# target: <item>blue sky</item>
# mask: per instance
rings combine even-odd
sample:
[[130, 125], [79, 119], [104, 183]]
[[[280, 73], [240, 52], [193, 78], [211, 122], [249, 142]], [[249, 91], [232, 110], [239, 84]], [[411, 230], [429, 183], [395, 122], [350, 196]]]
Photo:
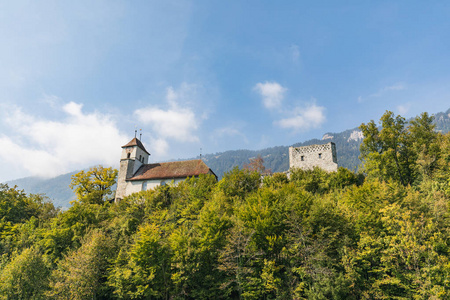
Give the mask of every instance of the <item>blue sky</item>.
[[0, 1], [0, 165], [0, 182], [30, 175], [52, 176], [98, 164], [117, 166], [122, 146], [133, 137], [135, 128], [142, 129], [142, 140], [151, 154], [151, 162], [198, 156], [201, 147], [204, 154], [237, 149], [257, 149], [299, 142], [356, 127], [373, 119], [377, 121], [386, 109], [406, 117], [413, 117], [424, 111], [435, 113], [450, 108], [450, 1], [116, 1]]

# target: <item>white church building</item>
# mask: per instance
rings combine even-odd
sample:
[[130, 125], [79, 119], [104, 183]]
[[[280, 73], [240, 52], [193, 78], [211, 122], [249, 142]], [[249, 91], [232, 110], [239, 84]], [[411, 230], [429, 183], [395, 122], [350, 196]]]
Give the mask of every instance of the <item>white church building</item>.
[[176, 184], [184, 180], [189, 177], [196, 177], [202, 174], [211, 174], [218, 178], [211, 169], [200, 159], [192, 160], [148, 164], [150, 154], [145, 148], [141, 141], [135, 137], [128, 143], [122, 147], [122, 152], [117, 182], [117, 188], [115, 197], [115, 201], [119, 201], [130, 194], [144, 190], [148, 190], [167, 183], [173, 182]]

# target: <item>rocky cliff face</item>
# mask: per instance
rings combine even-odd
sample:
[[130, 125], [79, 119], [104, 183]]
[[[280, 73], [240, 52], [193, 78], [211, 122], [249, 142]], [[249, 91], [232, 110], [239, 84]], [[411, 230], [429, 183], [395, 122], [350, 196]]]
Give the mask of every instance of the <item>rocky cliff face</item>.
[[334, 137], [333, 136], [328, 134], [324, 134], [322, 138], [322, 140], [324, 140], [333, 139]]
[[364, 138], [363, 133], [359, 130], [354, 130], [350, 135], [350, 136], [347, 140], [347, 142], [354, 141], [358, 141], [363, 139]]
[[441, 132], [444, 133], [449, 132], [450, 130], [450, 109], [445, 112], [437, 113], [435, 116], [436, 129]]

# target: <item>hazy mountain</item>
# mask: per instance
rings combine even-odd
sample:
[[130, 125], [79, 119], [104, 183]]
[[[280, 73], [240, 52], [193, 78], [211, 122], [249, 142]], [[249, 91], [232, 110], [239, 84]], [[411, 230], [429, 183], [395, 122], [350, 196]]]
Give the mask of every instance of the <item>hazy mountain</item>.
[[48, 179], [37, 177], [28, 177], [11, 181], [5, 182], [11, 187], [16, 186], [21, 189], [28, 193], [39, 194], [44, 194], [52, 200], [55, 206], [66, 208], [70, 206], [69, 202], [75, 199], [75, 195], [68, 185], [71, 183], [71, 176], [80, 171], [73, 171], [73, 172], [65, 174], [52, 178]]
[[[212, 154], [207, 154], [201, 157], [220, 179], [224, 173], [236, 166], [243, 167], [243, 165], [248, 163], [250, 158], [254, 158], [260, 155], [263, 157], [265, 166], [273, 172], [280, 172], [288, 170], [289, 166], [289, 146], [279, 146], [255, 151], [249, 150], [235, 150]], [[36, 177], [29, 177], [6, 182], [10, 187], [15, 185], [29, 193], [38, 193], [45, 194], [54, 202], [56, 206], [67, 207], [71, 205], [68, 203], [76, 197], [69, 187], [72, 175], [79, 171], [75, 171], [70, 173], [62, 175], [49, 179], [44, 179]], [[362, 139], [362, 135], [358, 128], [354, 128], [338, 133], [325, 133], [321, 140], [315, 139], [295, 144], [292, 146], [302, 146], [325, 143], [332, 141], [336, 146], [338, 165], [355, 171], [360, 163], [359, 158], [359, 149]], [[450, 131], [450, 109], [445, 112], [435, 114], [435, 118], [436, 130], [445, 133]]]
[[[273, 172], [282, 172], [289, 169], [289, 146], [279, 146], [256, 151], [246, 150], [236, 150], [213, 154], [208, 154], [201, 157], [213, 171], [220, 177], [226, 172], [230, 170], [235, 166], [241, 167], [249, 162], [249, 159], [257, 157], [259, 154], [263, 158], [265, 167]], [[337, 157], [339, 165], [352, 170], [356, 170], [360, 162], [358, 158], [359, 154], [359, 146], [362, 139], [362, 133], [356, 128], [339, 133], [327, 133], [323, 136], [322, 140], [314, 139], [292, 145], [296, 147], [301, 146], [305, 146], [315, 144], [321, 144], [330, 142], [334, 142], [336, 146]]]

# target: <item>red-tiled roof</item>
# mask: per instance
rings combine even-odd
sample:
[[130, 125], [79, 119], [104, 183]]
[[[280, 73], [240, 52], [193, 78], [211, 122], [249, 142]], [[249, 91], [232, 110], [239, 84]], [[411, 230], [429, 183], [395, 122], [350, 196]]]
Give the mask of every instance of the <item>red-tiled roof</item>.
[[183, 178], [197, 176], [201, 174], [206, 174], [211, 173], [215, 175], [210, 168], [201, 160], [199, 159], [197, 160], [179, 161], [162, 163], [146, 164], [140, 167], [139, 169], [133, 177], [126, 180], [139, 180], [162, 179], [166, 179]]
[[143, 150], [145, 152], [150, 155], [150, 154], [145, 148], [140, 140], [136, 138], [133, 138], [130, 142], [123, 146], [122, 147], [122, 148], [129, 147], [137, 146]]

